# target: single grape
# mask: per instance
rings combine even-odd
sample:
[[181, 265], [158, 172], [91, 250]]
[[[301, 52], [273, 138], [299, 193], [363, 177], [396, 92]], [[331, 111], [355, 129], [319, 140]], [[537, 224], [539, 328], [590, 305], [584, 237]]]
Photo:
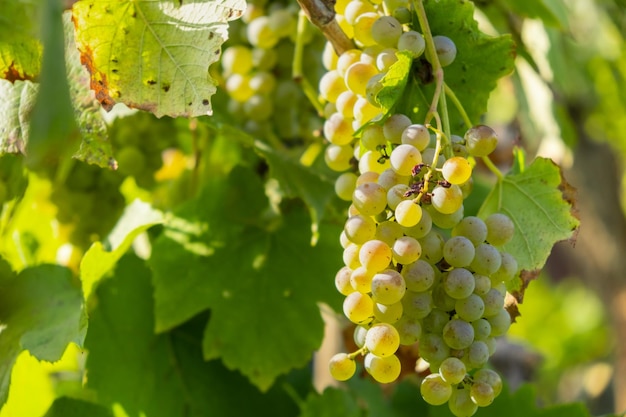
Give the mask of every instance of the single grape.
[[404, 129], [401, 136], [401, 143], [411, 145], [418, 149], [420, 151], [424, 151], [428, 146], [430, 142], [430, 135], [427, 128], [423, 125], [419, 124], [411, 124]]
[[[456, 299], [451, 297], [446, 291], [444, 284], [443, 282], [435, 284], [432, 293], [435, 307], [447, 312], [450, 312], [454, 310], [456, 303]], [[444, 279], [448, 276], [444, 273]]]
[[470, 395], [471, 399], [477, 406], [481, 407], [485, 407], [491, 404], [495, 398], [495, 394], [493, 388], [488, 384], [484, 382], [474, 382], [470, 389]]
[[377, 382], [384, 383], [390, 383], [394, 381], [399, 377], [401, 369], [401, 363], [396, 355], [392, 355], [384, 357], [380, 357], [368, 352], [364, 359], [364, 364], [367, 371]]
[[488, 276], [494, 273], [500, 268], [502, 260], [500, 252], [493, 246], [487, 243], [482, 243], [475, 248], [475, 255], [469, 267], [476, 273]]
[[466, 375], [467, 371], [465, 364], [459, 359], [455, 357], [449, 357], [444, 360], [441, 364], [439, 368], [439, 373], [444, 381], [448, 383], [453, 385], [462, 382]]
[[397, 184], [388, 189], [387, 195], [387, 203], [390, 209], [395, 210], [400, 202], [406, 200], [405, 193], [410, 189], [408, 185], [402, 184]]
[[432, 229], [433, 222], [431, 216], [427, 210], [422, 210], [422, 216], [419, 222], [415, 226], [403, 228], [405, 234], [414, 238], [419, 239], [424, 238]]
[[358, 96], [351, 91], [347, 90], [340, 93], [337, 98], [335, 103], [338, 114], [339, 112], [345, 119], [350, 119], [354, 117], [354, 106], [358, 98]]
[[433, 37], [435, 48], [441, 66], [444, 67], [450, 65], [455, 59], [457, 51], [456, 46], [453, 41], [449, 38], [445, 36], [438, 35]]
[[411, 345], [417, 342], [421, 335], [422, 331], [422, 327], [419, 320], [408, 317], [403, 317], [394, 324], [400, 336], [400, 344], [406, 346]]
[[[365, 13], [358, 16], [353, 27], [354, 33], [353, 37], [357, 44], [366, 47], [376, 45], [376, 41], [373, 36], [372, 28], [375, 23], [379, 17], [378, 13], [370, 12], [369, 13]], [[363, 58], [361, 62], [364, 62]]]
[[348, 218], [345, 224], [344, 229], [347, 238], [352, 242], [358, 244], [362, 244], [372, 239], [376, 232], [376, 224], [371, 217], [361, 215], [357, 215]]
[[236, 45], [226, 48], [223, 52], [220, 60], [223, 69], [224, 75], [228, 76], [234, 73], [247, 74], [252, 69], [253, 65], [252, 50], [246, 46], [240, 45]]
[[475, 336], [475, 340], [484, 340], [488, 338], [491, 333], [491, 325], [486, 319], [482, 318], [472, 322], [472, 326], [474, 329]]
[[410, 264], [418, 260], [421, 254], [421, 246], [415, 238], [405, 236], [401, 237], [394, 242], [392, 248], [392, 255], [395, 262], [405, 265]]
[[361, 214], [369, 216], [374, 216], [384, 211], [387, 205], [386, 190], [381, 186], [376, 183], [367, 183], [357, 186], [353, 194], [353, 203]]
[[462, 236], [450, 237], [443, 247], [443, 256], [446, 262], [450, 265], [458, 268], [470, 265], [475, 255], [475, 248], [470, 240]]
[[342, 258], [343, 258], [344, 265], [352, 269], [356, 269], [361, 265], [359, 259], [360, 249], [360, 245], [355, 244], [350, 242], [344, 249]]
[[356, 370], [356, 364], [354, 360], [349, 357], [346, 353], [337, 353], [330, 359], [329, 366], [330, 373], [333, 378], [339, 381], [344, 381], [350, 379], [354, 374]]
[[443, 251], [444, 241], [441, 235], [436, 230], [431, 230], [427, 235], [422, 238], [417, 239], [421, 243], [422, 250], [422, 254], [421, 258], [434, 265], [438, 262], [443, 258]]
[[361, 133], [361, 140], [360, 142], [363, 147], [368, 150], [374, 150], [378, 147], [387, 144], [383, 134], [382, 126], [375, 124], [371, 124], [365, 127], [364, 127]]
[[326, 100], [332, 103], [335, 103], [339, 95], [344, 91], [346, 91], [346, 86], [343, 78], [337, 70], [331, 70], [324, 74], [320, 80], [319, 85], [319, 90], [322, 97]]
[[450, 349], [439, 334], [431, 333], [426, 333], [422, 335], [419, 344], [419, 356], [431, 364], [440, 363], [448, 357], [450, 356]]
[[450, 348], [459, 350], [468, 348], [474, 340], [474, 330], [471, 324], [460, 319], [451, 319], [446, 325], [443, 330], [443, 338], [445, 342]]
[[415, 262], [405, 265], [401, 273], [404, 277], [407, 288], [409, 291], [418, 292], [428, 291], [433, 285], [435, 281], [435, 273], [433, 267], [426, 261], [420, 259]]
[[490, 356], [489, 351], [487, 344], [484, 341], [476, 340], [468, 347], [466, 359], [471, 369], [482, 368], [486, 364]]
[[378, 72], [377, 68], [372, 65], [360, 61], [354, 63], [347, 69], [344, 77], [344, 81], [349, 90], [358, 95], [365, 96], [366, 90], [366, 86], [371, 77], [379, 73]]
[[247, 26], [247, 39], [253, 46], [266, 49], [271, 49], [278, 43], [280, 36], [272, 29], [269, 17], [267, 16], [260, 16], [250, 22]]
[[[341, 146], [339, 145], [329, 144], [325, 150], [324, 159], [327, 166], [333, 171], [340, 172], [348, 170], [351, 166], [351, 161], [353, 156], [352, 147], [348, 145]], [[351, 193], [349, 200], [353, 199]]]
[[389, 16], [380, 16], [374, 23], [371, 28], [371, 34], [376, 43], [388, 47], [396, 47], [398, 40], [403, 32], [402, 25], [395, 17]]
[[402, 300], [404, 315], [414, 319], [422, 319], [429, 315], [434, 306], [431, 292], [411, 292], [407, 292]]
[[474, 373], [473, 377], [474, 383], [482, 382], [486, 383], [492, 387], [494, 392], [494, 396], [497, 397], [500, 393], [502, 389], [502, 381], [498, 373], [490, 369], [484, 368], [479, 370]]
[[354, 140], [353, 133], [354, 135], [354, 129], [352, 125], [351, 120], [346, 118], [339, 113], [334, 113], [327, 119], [325, 121], [323, 125], [323, 133], [325, 138], [332, 144], [339, 145], [339, 146], [348, 145]]
[[361, 325], [357, 325], [354, 330], [353, 337], [353, 339], [355, 343], [358, 348], [362, 348], [365, 344], [365, 339], [367, 332], [367, 328]]
[[445, 214], [440, 212], [434, 207], [431, 205], [426, 206], [426, 211], [428, 211], [431, 217], [433, 224], [441, 229], [452, 229], [463, 219], [464, 215], [464, 206], [462, 205], [454, 212]]
[[491, 279], [502, 282], [507, 282], [513, 279], [517, 274], [518, 268], [518, 264], [514, 257], [510, 253], [504, 252], [500, 252], [501, 258], [501, 264], [499, 269], [491, 275]]
[[432, 190], [431, 202], [434, 208], [438, 211], [445, 214], [450, 214], [455, 212], [462, 206], [463, 200], [463, 194], [458, 185], [453, 184], [449, 187], [437, 186]]
[[387, 48], [380, 52], [376, 58], [376, 66], [378, 70], [382, 72], [386, 72], [398, 59], [396, 55], [396, 51], [395, 48]]
[[419, 150], [411, 145], [402, 144], [396, 147], [391, 153], [390, 158], [390, 162], [392, 169], [400, 175], [406, 176], [410, 176], [415, 166], [422, 163], [422, 156]]
[[384, 242], [391, 247], [396, 240], [403, 236], [403, 231], [402, 227], [397, 223], [393, 221], [386, 221], [379, 223], [376, 230], [375, 239], [380, 240]]
[[425, 41], [423, 36], [419, 33], [415, 31], [407, 31], [402, 34], [399, 39], [397, 46], [398, 50], [402, 51], [406, 51], [410, 52], [413, 58], [417, 58], [424, 52], [425, 48]]
[[353, 291], [357, 291], [365, 294], [371, 292], [371, 285], [372, 279], [375, 273], [367, 270], [364, 266], [359, 266], [359, 267], [350, 272], [349, 282], [351, 287]]
[[385, 242], [378, 240], [371, 240], [364, 243], [360, 248], [358, 257], [361, 265], [363, 265], [368, 271], [377, 272], [384, 270], [389, 264], [392, 258], [392, 252], [390, 247]]
[[359, 97], [356, 102], [353, 109], [354, 113], [354, 118], [357, 123], [359, 127], [381, 115], [381, 109], [377, 107], [365, 98], [363, 97]]
[[403, 306], [401, 302], [399, 302], [389, 305], [387, 305], [376, 303], [374, 307], [374, 315], [376, 319], [380, 322], [393, 324], [397, 322], [403, 315]]
[[506, 309], [502, 309], [495, 315], [487, 318], [491, 326], [491, 336], [494, 337], [505, 335], [509, 328], [511, 324], [511, 320], [510, 315]]
[[495, 316], [500, 313], [504, 305], [505, 295], [499, 291], [495, 288], [491, 288], [486, 294], [482, 296], [485, 306], [484, 317], [488, 317], [487, 318]]
[[506, 215], [502, 213], [494, 213], [487, 217], [485, 221], [487, 228], [487, 241], [495, 246], [503, 246], [511, 240], [514, 234], [515, 228], [511, 219]]
[[478, 295], [482, 296], [488, 293], [491, 288], [491, 281], [490, 277], [474, 273], [475, 283], [474, 293]]
[[429, 314], [429, 315], [422, 320], [423, 330], [432, 333], [442, 333], [444, 326], [449, 322], [450, 318], [449, 314], [445, 311], [435, 307]]
[[337, 291], [343, 295], [347, 295], [355, 291], [354, 290], [350, 282], [350, 277], [353, 271], [349, 267], [343, 266], [337, 273], [335, 277], [335, 284]]
[[449, 408], [452, 413], [455, 417], [469, 417], [473, 416], [476, 412], [478, 407], [471, 399], [470, 390], [466, 388], [460, 389], [454, 389], [448, 403]]
[[404, 279], [400, 273], [392, 269], [388, 269], [374, 275], [372, 281], [371, 288], [372, 296], [377, 303], [389, 305], [399, 302], [403, 297], [406, 291], [406, 287]]
[[432, 405], [441, 405], [446, 403], [450, 399], [452, 392], [452, 388], [450, 383], [446, 382], [441, 375], [434, 373], [436, 374], [431, 374], [425, 377], [420, 386], [420, 393], [426, 402]]
[[484, 242], [487, 236], [487, 226], [483, 220], [475, 216], [467, 216], [460, 221], [454, 228], [452, 231], [452, 236], [463, 236], [470, 240], [474, 246], [477, 246]]
[[484, 302], [481, 297], [475, 294], [471, 294], [466, 298], [457, 300], [455, 306], [455, 310], [460, 318], [468, 322], [472, 322], [481, 318], [484, 312], [485, 307]]
[[352, 201], [352, 195], [356, 187], [356, 183], [357, 177], [353, 172], [347, 172], [340, 175], [335, 181], [334, 189], [336, 194], [341, 200], [346, 201]]
[[345, 316], [351, 321], [356, 324], [369, 323], [374, 315], [373, 311], [374, 309], [374, 303], [368, 295], [357, 292], [354, 292], [346, 296], [343, 303], [343, 311]]
[[394, 114], [385, 120], [383, 127], [383, 132], [386, 140], [394, 144], [400, 144], [402, 140], [402, 135], [405, 129], [412, 123], [409, 117], [403, 114]]
[[[362, 174], [371, 171], [379, 174], [390, 168], [389, 159], [381, 159], [381, 155], [379, 151], [367, 151], [360, 157], [359, 162], [359, 172]], [[385, 193], [386, 195], [386, 191], [381, 187]]]
[[498, 140], [495, 131], [491, 128], [485, 125], [478, 125], [471, 128], [465, 133], [464, 137], [466, 144], [466, 148], [469, 154], [476, 157], [483, 157], [492, 153], [496, 148]]
[[[388, 190], [395, 186], [401, 185], [408, 186], [410, 178], [409, 176], [402, 176], [397, 173], [392, 169], [387, 169], [381, 173], [377, 181], [377, 182], [387, 190]], [[406, 197], [400, 196], [404, 198]]]
[[345, 74], [348, 68], [353, 64], [360, 61], [360, 58], [363, 52], [359, 49], [350, 49], [341, 54], [338, 59], [337, 64], [337, 71], [341, 77], [345, 77]]
[[398, 203], [396, 207], [394, 212], [395, 218], [397, 223], [404, 227], [412, 227], [418, 224], [422, 216], [422, 207], [410, 200], [403, 200]]
[[350, 25], [354, 25], [359, 16], [366, 13], [376, 12], [374, 7], [369, 1], [351, 0], [347, 5], [343, 14], [347, 21]]
[[365, 345], [370, 352], [377, 356], [382, 357], [393, 355], [399, 347], [400, 339], [399, 333], [393, 325], [386, 323], [379, 323], [371, 327], [366, 334], [366, 338]]
[[460, 157], [453, 157], [445, 161], [443, 165], [442, 170], [442, 174], [445, 180], [446, 180], [452, 184], [462, 184], [466, 182], [471, 176], [472, 172], [472, 168], [468, 160], [464, 158]]

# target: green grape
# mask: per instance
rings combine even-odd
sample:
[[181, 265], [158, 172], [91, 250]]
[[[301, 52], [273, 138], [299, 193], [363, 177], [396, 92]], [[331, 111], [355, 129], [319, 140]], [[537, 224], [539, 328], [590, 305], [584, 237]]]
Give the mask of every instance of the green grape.
[[[430, 135], [427, 128], [423, 125], [419, 124], [411, 124], [404, 129], [401, 136], [401, 143], [411, 145], [418, 149], [420, 151], [424, 151], [428, 146], [430, 142]], [[423, 160], [430, 162], [432, 159], [429, 160], [425, 159]]]
[[491, 326], [491, 336], [495, 337], [504, 335], [509, 330], [511, 323], [511, 319], [509, 314], [507, 310], [502, 309], [495, 315], [491, 316], [487, 318]]
[[472, 322], [472, 326], [474, 329], [475, 336], [475, 340], [483, 340], [483, 341], [489, 337], [491, 333], [491, 325], [486, 319], [482, 318]]
[[452, 231], [452, 236], [463, 236], [470, 240], [474, 246], [477, 246], [484, 242], [487, 236], [487, 226], [483, 220], [475, 216], [469, 216], [464, 218], [456, 225]]
[[387, 201], [386, 192], [384, 188], [376, 183], [367, 183], [357, 186], [353, 194], [353, 203], [359, 212], [364, 215], [370, 216], [374, 216], [384, 211], [387, 205]]
[[253, 67], [253, 58], [251, 49], [242, 45], [235, 45], [225, 49], [221, 57], [221, 64], [223, 69], [224, 75], [228, 76], [234, 73], [245, 75], [251, 71]]
[[334, 187], [336, 195], [343, 201], [352, 201], [352, 195], [356, 187], [356, 183], [357, 177], [353, 172], [347, 172], [342, 174], [336, 179]]
[[403, 236], [403, 230], [401, 226], [397, 223], [392, 221], [385, 221], [378, 224], [375, 236], [375, 239], [380, 240], [384, 242], [391, 247], [396, 240]]
[[450, 349], [439, 334], [431, 333], [426, 333], [421, 336], [419, 347], [419, 356], [431, 364], [435, 364], [443, 362], [446, 358], [450, 356]]
[[[368, 80], [365, 91], [365, 98], [368, 103], [375, 108], [381, 107], [378, 101], [378, 95], [383, 88], [382, 80], [386, 74], [381, 72], [373, 76]], [[378, 68], [377, 64], [375, 68]]]
[[502, 246], [509, 242], [513, 237], [515, 228], [513, 223], [507, 215], [500, 213], [494, 213], [487, 217], [485, 221], [487, 228], [487, 241], [494, 246]]
[[410, 264], [418, 260], [421, 254], [421, 247], [418, 241], [411, 237], [405, 236], [401, 237], [394, 242], [392, 248], [392, 256], [394, 261], [401, 264], [405, 265]]
[[379, 15], [377, 13], [369, 12], [358, 16], [353, 27], [354, 33], [353, 37], [356, 42], [360, 45], [364, 47], [375, 45], [376, 43], [372, 35], [372, 27], [377, 19]]
[[481, 407], [485, 407], [491, 404], [495, 398], [495, 394], [493, 388], [488, 384], [484, 382], [475, 382], [470, 389], [470, 395], [471, 399], [477, 406]]
[[349, 357], [346, 353], [338, 353], [333, 356], [330, 360], [329, 365], [329, 369], [331, 376], [335, 379], [339, 381], [344, 381], [349, 379], [355, 374], [356, 370], [356, 364], [354, 360]]
[[362, 244], [374, 238], [376, 230], [376, 223], [369, 217], [361, 215], [356, 215], [347, 219], [344, 228], [346, 235], [351, 242], [358, 244]]
[[378, 382], [383, 383], [390, 383], [394, 381], [399, 377], [401, 369], [401, 363], [396, 355], [381, 357], [375, 355], [369, 352], [365, 357], [364, 362], [365, 368], [370, 375]]
[[406, 176], [402, 176], [398, 174], [392, 169], [387, 169], [381, 173], [377, 181], [377, 182], [387, 190], [395, 186], [400, 185], [407, 186], [408, 190], [408, 183], [411, 177]]
[[487, 243], [482, 243], [475, 248], [475, 255], [470, 264], [470, 268], [476, 272], [476, 273], [488, 276], [496, 272], [500, 268], [502, 260], [500, 252], [493, 246]]
[[377, 147], [385, 145], [386, 141], [384, 137], [383, 132], [382, 126], [376, 124], [372, 124], [363, 128], [361, 135], [361, 139], [360, 144], [366, 149], [371, 151], [377, 149]]
[[403, 200], [398, 203], [394, 211], [394, 215], [397, 223], [404, 227], [412, 227], [418, 224], [422, 216], [422, 207], [410, 200]]
[[338, 70], [331, 70], [323, 75], [319, 82], [319, 87], [320, 95], [326, 100], [331, 103], [335, 103], [339, 95], [344, 91], [346, 91], [346, 86], [343, 77], [339, 74]]
[[455, 417], [469, 417], [473, 416], [476, 412], [478, 407], [471, 399], [470, 390], [466, 388], [460, 389], [454, 389], [448, 403], [449, 408], [452, 413]]
[[489, 352], [490, 356], [494, 355], [496, 351], [497, 347], [497, 342], [495, 337], [488, 337], [483, 340], [487, 345], [489, 349]]
[[274, 49], [252, 48], [252, 55], [253, 67], [260, 71], [271, 71], [276, 65], [278, 57], [276, 52]]
[[353, 0], [348, 3], [345, 9], [343, 14], [347, 21], [350, 25], [354, 25], [359, 16], [363, 15], [361, 14], [376, 12], [376, 10], [372, 4], [368, 1]]
[[486, 383], [492, 387], [494, 392], [494, 397], [497, 397], [500, 393], [502, 389], [502, 381], [498, 373], [490, 369], [483, 368], [479, 370], [474, 373], [473, 377], [474, 383], [482, 382]]
[[415, 319], [422, 319], [429, 315], [434, 306], [431, 292], [415, 292], [407, 291], [402, 301], [404, 313], [405, 316]]
[[380, 52], [376, 58], [376, 66], [378, 70], [384, 73], [395, 63], [398, 59], [396, 55], [396, 48], [386, 48]]
[[449, 187], [437, 186], [432, 190], [431, 203], [434, 208], [441, 213], [448, 214], [454, 213], [456, 211], [462, 206], [463, 200], [463, 194], [458, 185], [453, 184]]
[[431, 230], [427, 235], [422, 238], [417, 239], [421, 243], [422, 250], [422, 254], [421, 258], [434, 265], [438, 262], [443, 258], [443, 249], [444, 243], [443, 239], [439, 233], [435, 230]]
[[404, 279], [400, 273], [391, 269], [387, 269], [374, 275], [371, 285], [371, 291], [373, 299], [378, 303], [389, 305], [399, 302], [405, 294], [406, 290]]
[[383, 172], [390, 167], [388, 158], [381, 162], [381, 156], [380, 152], [376, 151], [368, 151], [363, 154], [359, 160], [359, 172], [362, 174], [370, 171], [375, 172], [379, 174]]
[[403, 316], [400, 320], [397, 321], [394, 325], [398, 331], [400, 338], [400, 344], [406, 346], [415, 344], [419, 339], [421, 335], [422, 331], [422, 327], [419, 321], [415, 319]]
[[341, 54], [338, 59], [337, 64], [337, 71], [341, 77], [345, 77], [345, 74], [348, 68], [353, 64], [357, 62], [360, 62], [360, 58], [363, 52], [359, 49], [350, 49]]
[[476, 157], [483, 157], [492, 153], [496, 148], [498, 140], [495, 131], [491, 128], [485, 125], [478, 125], [469, 129], [464, 136], [466, 149], [469, 154]]
[[433, 224], [441, 229], [452, 229], [463, 219], [464, 215], [464, 208], [462, 204], [455, 212], [446, 214], [440, 212], [435, 208], [431, 204], [425, 208], [430, 214]]
[[390, 305], [386, 305], [378, 303], [374, 304], [374, 315], [376, 320], [383, 323], [388, 323], [393, 324], [397, 322], [403, 315], [403, 306], [401, 302], [398, 302]]
[[443, 247], [443, 256], [446, 262], [451, 266], [459, 268], [469, 266], [475, 255], [475, 248], [470, 240], [462, 236], [454, 236], [447, 240]]
[[422, 216], [419, 222], [414, 226], [406, 228], [407, 227], [403, 228], [405, 234], [414, 238], [419, 239], [424, 238], [432, 229], [433, 222], [431, 216], [427, 210], [422, 210]]
[[338, 112], [345, 118], [350, 119], [354, 117], [354, 106], [357, 100], [358, 96], [351, 91], [347, 90], [340, 93], [336, 100], [335, 104]]
[[428, 147], [422, 151], [422, 158], [425, 163], [429, 163], [430, 164], [435, 168], [441, 168], [445, 162], [445, 157], [441, 154], [439, 154], [436, 164], [434, 164], [435, 148], [431, 147]]
[[397, 46], [398, 50], [403, 51], [407, 51], [412, 54], [413, 58], [417, 58], [424, 52], [425, 48], [425, 41], [423, 36], [419, 33], [411, 30], [403, 33], [399, 38]]
[[371, 103], [365, 98], [359, 97], [356, 102], [354, 106], [354, 117], [359, 126], [359, 127], [379, 116], [381, 113], [381, 109], [380, 109]]
[[[399, 203], [406, 200], [405, 193], [411, 188], [407, 185], [403, 184], [397, 184], [388, 189], [387, 194], [387, 204], [391, 210], [395, 210]], [[379, 176], [379, 185], [381, 182]], [[388, 170], [384, 171], [387, 172]]]
[[324, 122], [323, 129], [324, 137], [332, 144], [341, 146], [350, 144], [354, 139], [353, 135], [354, 131], [351, 120], [346, 118], [339, 113], [334, 113]]
[[383, 132], [385, 139], [391, 143], [396, 144], [401, 144], [402, 139], [402, 135], [405, 129], [412, 123], [409, 117], [403, 114], [394, 114], [385, 120], [383, 127]]
[[466, 182], [471, 176], [472, 172], [472, 168], [468, 160], [464, 158], [460, 157], [452, 157], [444, 162], [442, 169], [442, 174], [445, 180], [446, 180], [452, 184], [462, 184]]
[[371, 240], [366, 242], [361, 246], [358, 257], [361, 264], [368, 270], [374, 272], [383, 271], [390, 264], [392, 257], [392, 252], [390, 247], [385, 242], [378, 240]]
[[444, 36], [438, 35], [440, 36], [434, 36], [433, 40], [435, 47], [436, 52], [441, 66], [445, 67], [451, 64], [455, 59], [457, 51], [456, 46], [453, 41], [449, 38]]
[[414, 167], [422, 162], [422, 156], [419, 150], [411, 145], [402, 144], [396, 147], [391, 153], [390, 158], [390, 162], [392, 169], [400, 175], [406, 176], [410, 176]]
[[356, 324], [361, 324], [370, 322], [374, 314], [373, 312], [374, 308], [374, 303], [369, 295], [358, 292], [354, 292], [346, 296], [343, 303], [343, 311], [345, 316], [352, 322]]
[[371, 171], [367, 171], [363, 173], [357, 178], [356, 187], [357, 185], [357, 187], [363, 184], [368, 183], [376, 183], [378, 179], [380, 174], [377, 172]]
[[491, 281], [490, 277], [474, 273], [475, 284], [474, 293], [480, 296], [487, 294], [491, 288]]
[[388, 47], [395, 47], [400, 37], [403, 32], [402, 25], [395, 17], [389, 16], [380, 16], [374, 23], [371, 28], [372, 36], [376, 43]]
[[295, 18], [291, 11], [285, 9], [279, 8], [271, 11], [268, 17], [269, 19], [269, 25], [270, 27], [278, 37], [286, 37], [291, 35], [291, 33], [296, 31], [296, 27], [297, 23]]
[[453, 385], [458, 384], [463, 381], [467, 373], [466, 365], [459, 359], [455, 357], [449, 357], [444, 360], [441, 364], [439, 368], [439, 373], [442, 379], [449, 384]]
[[[456, 299], [452, 298], [446, 291], [443, 282], [439, 284], [435, 284], [432, 294], [433, 294], [433, 300], [436, 307], [444, 311], [453, 311], [455, 307], [456, 303]], [[444, 273], [444, 279], [448, 276]]]
[[455, 304], [455, 310], [460, 318], [468, 322], [472, 322], [481, 318], [484, 312], [485, 307], [484, 302], [481, 297], [475, 294], [471, 294], [466, 298], [457, 300]]
[[475, 340], [470, 346], [467, 351], [467, 362], [472, 369], [479, 368], [483, 367], [487, 362], [490, 356], [489, 351], [487, 344], [483, 341]]
[[459, 350], [468, 348], [474, 340], [474, 330], [471, 324], [460, 319], [451, 319], [445, 326], [443, 330], [443, 338], [445, 342], [450, 348]]
[[514, 257], [510, 253], [504, 252], [500, 252], [501, 258], [501, 264], [499, 269], [491, 275], [491, 278], [496, 281], [503, 282], [507, 282], [511, 280], [516, 276], [518, 268], [518, 264]]
[[[445, 325], [449, 322], [450, 318], [449, 314], [445, 311], [435, 306], [428, 316], [422, 320], [423, 328], [426, 331], [432, 333], [441, 334]], [[435, 295], [433, 291], [433, 300], [435, 299]]]
[[245, 114], [250, 120], [257, 121], [261, 121], [268, 120], [272, 115], [274, 111], [273, 105], [272, 101], [270, 97], [264, 94], [253, 94], [249, 99], [244, 102], [243, 107]]
[[406, 286], [409, 291], [418, 292], [428, 291], [433, 285], [435, 281], [435, 273], [433, 267], [427, 262], [420, 259], [413, 263], [407, 264], [406, 263], [401, 273], [405, 280]]
[[425, 377], [421, 383], [420, 388], [420, 392], [424, 400], [431, 405], [440, 405], [444, 404], [449, 400], [452, 393], [452, 388], [450, 383], [446, 382], [441, 375], [434, 373], [436, 374], [431, 374]]
[[502, 309], [504, 305], [504, 301], [505, 297], [503, 293], [492, 287], [486, 294], [482, 296], [485, 306], [484, 317], [488, 318], [497, 315]]
[[349, 90], [358, 95], [365, 96], [367, 84], [371, 77], [375, 76], [378, 72], [377, 68], [370, 64], [359, 61], [352, 64], [346, 71], [344, 78], [345, 84]]
[[406, 7], [398, 7], [393, 11], [393, 15], [400, 23], [404, 24], [408, 24], [411, 22], [412, 16], [411, 11]]
[[364, 266], [360, 266], [353, 270], [349, 278], [349, 282], [352, 289], [365, 294], [371, 292], [371, 285], [373, 277], [375, 273], [367, 270]]
[[322, 61], [324, 68], [328, 71], [336, 69], [337, 65], [338, 57], [331, 42], [326, 41], [325, 44], [322, 55]]
[[229, 95], [235, 100], [240, 102], [244, 102], [250, 98], [254, 94], [254, 90], [250, 86], [250, 76], [235, 73], [226, 78], [225, 88]]
[[273, 29], [271, 26], [270, 20], [268, 16], [260, 16], [248, 23], [247, 28], [247, 39], [253, 46], [266, 49], [272, 49], [278, 42], [280, 37]]
[[365, 345], [369, 352], [370, 352], [377, 356], [382, 357], [393, 355], [398, 349], [400, 341], [399, 333], [393, 325], [386, 323], [380, 323], [372, 326], [367, 332], [366, 337]]
[[343, 295], [347, 295], [354, 292], [350, 280], [351, 275], [353, 271], [349, 267], [343, 266], [337, 273], [335, 277], [335, 285], [339, 293]]
[[[347, 145], [342, 146], [333, 144], [329, 144], [325, 150], [324, 159], [327, 166], [333, 171], [340, 172], [348, 170], [351, 166], [351, 161], [353, 157], [353, 151], [351, 146]], [[352, 192], [350, 195], [349, 201], [352, 201]]]
[[355, 343], [358, 348], [362, 348], [365, 344], [365, 339], [367, 332], [367, 328], [361, 325], [357, 325], [354, 330], [353, 337], [353, 339]]
[[361, 246], [353, 243], [349, 243], [344, 249], [343, 254], [343, 259], [344, 265], [354, 270], [360, 266], [359, 256], [360, 252]]
[[376, 58], [380, 52], [385, 48], [380, 45], [375, 44], [366, 47], [362, 50], [362, 54], [360, 58], [360, 61], [376, 66]]

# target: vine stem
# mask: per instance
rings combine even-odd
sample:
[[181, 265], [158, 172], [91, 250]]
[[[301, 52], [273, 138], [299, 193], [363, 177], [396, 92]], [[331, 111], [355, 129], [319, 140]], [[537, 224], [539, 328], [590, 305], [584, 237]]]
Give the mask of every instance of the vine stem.
[[292, 77], [295, 82], [299, 83], [308, 99], [315, 108], [318, 114], [322, 115], [324, 111], [322, 104], [319, 100], [316, 91], [308, 80], [304, 75], [303, 69], [304, 45], [304, 34], [306, 29], [307, 19], [304, 12], [300, 11], [298, 18], [297, 31], [292, 68]]
[[343, 31], [335, 19], [334, 2], [322, 0], [297, 0], [301, 8], [312, 23], [319, 28], [327, 39], [332, 45], [338, 56], [347, 50], [355, 48], [355, 44]]
[[462, 104], [452, 89], [444, 82], [444, 86], [445, 94], [452, 102], [459, 112], [465, 123], [468, 129], [474, 126], [473, 125]]
[[481, 157], [481, 158], [483, 162], [492, 173], [497, 176], [498, 182], [502, 182], [503, 179], [503, 175], [498, 168], [491, 160], [489, 157], [485, 156]]
[[353, 359], [358, 356], [361, 355], [365, 355], [368, 351], [366, 347], [364, 345], [363, 347], [352, 353], [348, 354], [348, 358]]

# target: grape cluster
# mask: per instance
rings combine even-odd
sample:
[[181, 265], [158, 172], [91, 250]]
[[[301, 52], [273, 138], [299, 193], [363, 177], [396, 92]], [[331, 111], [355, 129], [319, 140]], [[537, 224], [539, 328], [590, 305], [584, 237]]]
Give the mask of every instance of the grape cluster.
[[[294, 45], [299, 7], [295, 4], [283, 4], [277, 1], [269, 3], [263, 0], [258, 0], [249, 3], [241, 22], [231, 25], [230, 38], [226, 44], [222, 54], [220, 72], [217, 76], [228, 95], [227, 109], [229, 114], [242, 123], [243, 128], [250, 133], [263, 136], [272, 135], [287, 141], [295, 138], [310, 137], [312, 131], [321, 129], [321, 121], [304, 94], [301, 87], [292, 76], [292, 64], [294, 57]], [[307, 50], [321, 50], [323, 44], [322, 37], [311, 29], [310, 24], [304, 32], [303, 40], [307, 45]], [[315, 71], [318, 65], [308, 61], [304, 68]], [[309, 60], [316, 54], [307, 52], [302, 59]]]

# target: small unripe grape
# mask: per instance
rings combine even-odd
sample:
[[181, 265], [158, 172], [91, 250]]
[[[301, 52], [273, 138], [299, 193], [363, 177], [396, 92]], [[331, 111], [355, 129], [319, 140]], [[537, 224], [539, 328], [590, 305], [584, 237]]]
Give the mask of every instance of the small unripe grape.
[[398, 40], [403, 32], [401, 23], [395, 18], [391, 16], [380, 16], [374, 23], [371, 28], [372, 36], [376, 43], [388, 47], [396, 47]]
[[465, 134], [466, 149], [470, 155], [478, 157], [487, 156], [495, 150], [498, 141], [496, 133], [491, 127], [484, 125], [478, 125], [469, 129]]
[[453, 41], [449, 38], [444, 36], [434, 36], [433, 40], [435, 47], [436, 52], [441, 66], [444, 67], [450, 65], [454, 60], [456, 56], [457, 51], [456, 46]]
[[425, 41], [423, 36], [419, 33], [415, 31], [407, 31], [402, 34], [399, 39], [397, 46], [398, 50], [403, 51], [407, 51], [411, 53], [413, 58], [417, 58], [424, 52], [425, 46]]
[[484, 220], [487, 227], [487, 241], [494, 246], [502, 246], [509, 242], [512, 238], [515, 231], [515, 227], [511, 219], [506, 215], [502, 213], [493, 213]]
[[425, 401], [429, 404], [434, 405], [440, 405], [444, 404], [449, 400], [452, 393], [452, 388], [450, 384], [444, 380], [440, 374], [429, 374], [422, 382], [420, 386], [420, 392]]

